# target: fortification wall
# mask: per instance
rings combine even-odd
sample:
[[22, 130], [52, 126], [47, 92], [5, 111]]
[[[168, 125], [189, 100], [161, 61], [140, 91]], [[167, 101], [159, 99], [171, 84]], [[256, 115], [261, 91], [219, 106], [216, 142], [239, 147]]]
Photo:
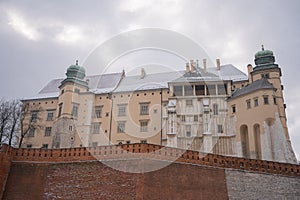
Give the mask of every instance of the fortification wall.
[[17, 161], [22, 162], [26, 161], [31, 162], [70, 162], [79, 161], [104, 160], [121, 159], [144, 158], [161, 160], [182, 162], [187, 163], [226, 168], [245, 170], [255, 172], [260, 172], [285, 175], [290, 176], [300, 176], [300, 165], [261, 160], [257, 160], [211, 154], [203, 154], [196, 151], [184, 150], [157, 145], [149, 144], [122, 144], [124, 145], [103, 146], [87, 148], [83, 147], [81, 148], [59, 149], [15, 149], [13, 159], [13, 161]]
[[12, 156], [13, 158], [13, 148], [10, 147], [6, 145], [4, 145], [0, 147], [0, 199], [2, 198], [6, 183], [10, 171]]
[[[274, 199], [283, 197], [300, 198], [300, 166], [291, 164], [273, 162], [215, 155], [164, 147], [150, 144], [124, 144], [126, 145], [105, 146], [90, 148], [54, 149], [15, 149], [5, 146], [0, 153], [1, 165], [1, 172], [4, 176], [9, 174], [3, 197], [5, 199], [94, 199], [229, 199]], [[155, 171], [149, 170], [152, 166], [165, 166]], [[140, 167], [140, 173], [129, 173]], [[108, 166], [114, 166], [122, 171], [116, 170]], [[1, 184], [5, 186], [5, 181], [1, 180]]]

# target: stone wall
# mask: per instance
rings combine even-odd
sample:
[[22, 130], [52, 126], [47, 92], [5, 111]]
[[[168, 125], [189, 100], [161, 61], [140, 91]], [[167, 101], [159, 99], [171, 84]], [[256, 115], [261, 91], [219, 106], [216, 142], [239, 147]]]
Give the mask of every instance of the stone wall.
[[240, 171], [227, 169], [225, 170], [226, 174], [226, 180], [229, 199], [242, 199], [246, 200], [267, 199], [275, 200], [276, 199], [300, 199], [300, 178], [294, 177], [289, 177], [280, 175], [276, 175], [259, 173], [253, 173], [245, 171]]

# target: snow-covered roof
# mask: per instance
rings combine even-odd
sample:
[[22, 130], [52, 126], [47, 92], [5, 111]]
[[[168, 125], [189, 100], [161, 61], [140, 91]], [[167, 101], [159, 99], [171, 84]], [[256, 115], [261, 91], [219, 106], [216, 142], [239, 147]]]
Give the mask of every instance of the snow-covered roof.
[[119, 85], [114, 92], [120, 92], [135, 91], [148, 90], [155, 89], [168, 88], [168, 82], [170, 82], [180, 77], [184, 74], [184, 71], [173, 71], [171, 72], [166, 72], [151, 74], [146, 74], [142, 79], [140, 75], [130, 76], [125, 76], [122, 80]]
[[240, 81], [244, 81], [248, 79], [247, 75], [231, 64], [226, 64], [228, 65], [222, 65], [220, 68], [219, 75], [222, 80], [232, 80], [233, 82]]
[[[95, 94], [107, 93], [114, 92], [127, 92], [158, 89], [168, 88], [168, 83], [173, 82], [184, 82], [189, 81], [193, 82], [202, 81], [219, 81], [223, 80], [242, 81], [247, 80], [247, 75], [242, 72], [231, 64], [226, 65], [222, 65], [219, 71], [216, 70], [216, 67], [211, 68], [207, 68], [207, 72], [204, 73], [203, 69], [199, 69], [196, 75], [192, 73], [190, 74], [185, 73], [185, 71], [180, 71], [164, 72], [152, 74], [146, 74], [142, 77], [139, 75], [124, 76], [122, 79], [122, 73], [114, 73], [99, 75], [87, 76], [86, 79], [88, 81], [89, 91]], [[51, 98], [57, 98], [59, 95], [59, 87], [61, 83], [64, 79], [53, 79], [34, 97], [25, 98], [24, 100], [38, 99]]]
[[[108, 93], [113, 91], [117, 86], [121, 79], [122, 75], [122, 73], [110, 73], [112, 74], [95, 75], [91, 76], [87, 76], [86, 79], [88, 81], [89, 91], [95, 93], [95, 94]], [[52, 98], [57, 98], [59, 95], [59, 87], [64, 79], [60, 78], [62, 79], [56, 79], [52, 80], [36, 95], [32, 97], [24, 98], [23, 100], [39, 99]]]

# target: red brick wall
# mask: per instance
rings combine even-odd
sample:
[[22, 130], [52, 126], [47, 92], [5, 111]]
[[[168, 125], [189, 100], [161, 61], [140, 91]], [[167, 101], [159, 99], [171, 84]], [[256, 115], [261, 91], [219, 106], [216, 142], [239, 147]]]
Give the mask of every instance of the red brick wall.
[[13, 153], [13, 149], [10, 147], [4, 144], [0, 148], [0, 200], [3, 194], [4, 188], [5, 190], [6, 181], [10, 171], [11, 162]]
[[16, 149], [14, 155], [14, 161], [57, 162], [83, 161], [98, 160], [122, 159], [125, 158], [145, 158], [162, 160], [173, 161], [196, 164], [226, 168], [230, 168], [258, 172], [264, 172], [274, 174], [279, 174], [291, 176], [300, 176], [300, 165], [281, 163], [270, 161], [256, 160], [234, 157], [209, 154], [201, 155], [199, 152], [159, 146], [160, 145], [146, 144], [131, 144], [127, 145], [103, 146], [93, 148], [82, 148], [60, 149], [51, 149], [47, 150], [43, 149]]
[[[147, 173], [131, 173], [119, 171], [113, 169], [100, 162], [95, 161], [93, 162], [87, 162], [44, 164], [18, 163], [12, 163], [11, 174], [9, 177], [3, 199], [101, 199], [227, 199], [228, 196], [226, 186], [224, 169], [211, 168], [188, 165], [181, 163], [174, 163], [166, 167], [159, 170]], [[133, 160], [129, 163], [124, 163], [128, 161], [118, 161], [120, 165], [124, 165], [127, 167], [137, 167], [142, 161], [144, 165], [154, 164], [150, 160]]]

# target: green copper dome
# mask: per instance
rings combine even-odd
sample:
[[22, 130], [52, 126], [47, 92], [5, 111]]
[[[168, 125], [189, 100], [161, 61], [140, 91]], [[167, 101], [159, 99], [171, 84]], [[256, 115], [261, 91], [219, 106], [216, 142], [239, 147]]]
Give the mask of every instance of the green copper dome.
[[85, 78], [85, 69], [82, 67], [78, 65], [78, 61], [77, 60], [75, 65], [68, 66], [70, 67], [67, 69], [67, 73], [66, 74], [67, 78], [76, 78], [81, 79], [81, 80]]
[[255, 71], [258, 70], [262, 69], [277, 68], [278, 66], [279, 65], [275, 64], [275, 58], [273, 52], [274, 51], [269, 50], [265, 50], [263, 44], [262, 46], [262, 50], [256, 53], [255, 56], [255, 65], [256, 65], [253, 70]]
[[260, 51], [255, 54], [255, 58], [257, 58], [265, 56], [273, 56], [273, 52], [270, 50], [263, 50], [261, 51]]
[[87, 87], [88, 85], [86, 81], [84, 79], [86, 75], [85, 74], [85, 69], [82, 67], [78, 65], [78, 61], [76, 59], [76, 64], [74, 65], [69, 66], [66, 73], [67, 78], [62, 81], [62, 85], [67, 82], [70, 82], [79, 84], [84, 86]]

